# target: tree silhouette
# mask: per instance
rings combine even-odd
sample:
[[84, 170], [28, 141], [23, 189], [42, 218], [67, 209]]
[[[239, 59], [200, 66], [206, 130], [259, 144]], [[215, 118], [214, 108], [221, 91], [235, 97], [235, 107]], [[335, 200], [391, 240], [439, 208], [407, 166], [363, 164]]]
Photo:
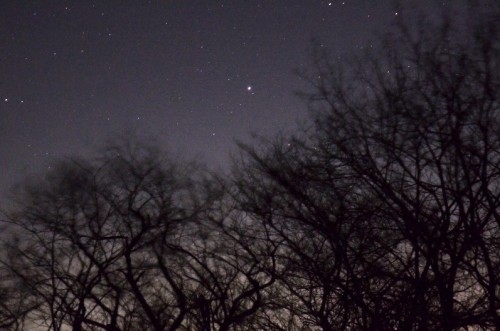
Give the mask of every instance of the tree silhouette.
[[256, 256], [245, 257], [239, 250], [248, 250], [225, 219], [226, 208], [220, 203], [224, 190], [216, 181], [209, 181], [197, 166], [187, 164], [179, 165], [166, 159], [151, 146], [128, 140], [117, 145], [110, 146], [93, 161], [73, 160], [60, 164], [43, 182], [28, 186], [21, 196], [18, 207], [11, 215], [11, 222], [16, 225], [18, 239], [7, 245], [8, 259], [4, 262], [19, 282], [37, 298], [38, 306], [30, 314], [31, 321], [53, 330], [114, 330], [228, 330], [240, 324], [262, 305], [261, 291], [272, 283], [272, 278], [261, 274], [258, 265], [267, 261]]
[[446, 19], [437, 25], [427, 20], [413, 28], [401, 23], [397, 32], [385, 40], [381, 51], [347, 62], [333, 58], [320, 46], [314, 50], [314, 69], [301, 75], [312, 84], [312, 91], [300, 94], [309, 102], [314, 125], [303, 134], [266, 143], [264, 148], [243, 146], [248, 156], [242, 167], [235, 171], [239, 208], [249, 213], [254, 221], [269, 230], [280, 245], [280, 264], [287, 270], [280, 276], [281, 296], [278, 301], [289, 316], [295, 316], [302, 327], [310, 326], [326, 330], [455, 330], [469, 328], [500, 329], [500, 239], [500, 110], [498, 97], [500, 48], [497, 23], [497, 10], [464, 27]]
[[400, 22], [395, 32], [382, 42], [380, 49], [346, 61], [333, 57], [321, 46], [314, 48], [312, 69], [299, 74], [311, 84], [311, 90], [300, 94], [310, 105], [312, 125], [296, 135], [261, 141], [259, 146], [241, 145], [243, 156], [235, 163], [229, 179], [211, 174], [194, 163], [175, 162], [153, 145], [129, 138], [107, 147], [92, 158], [63, 161], [45, 177], [27, 185], [8, 214], [9, 238], [4, 238], [0, 269], [0, 328], [10, 330], [36, 329], [85, 331], [184, 330], [220, 331], [249, 330], [500, 330], [500, 103], [498, 7], [491, 6], [488, 13], [480, 12], [463, 25], [446, 18], [439, 22], [423, 20], [415, 26]]

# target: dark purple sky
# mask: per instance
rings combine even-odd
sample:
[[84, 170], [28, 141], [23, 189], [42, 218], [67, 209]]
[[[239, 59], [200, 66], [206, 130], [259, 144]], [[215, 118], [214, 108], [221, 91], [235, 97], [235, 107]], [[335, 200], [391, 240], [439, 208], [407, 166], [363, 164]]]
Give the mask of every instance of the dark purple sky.
[[[72, 154], [82, 154], [99, 144], [107, 137], [129, 129], [155, 136], [172, 151], [199, 157], [213, 167], [224, 167], [228, 162], [228, 152], [234, 148], [234, 139], [246, 140], [251, 132], [264, 135], [292, 127], [306, 112], [306, 106], [293, 95], [293, 91], [301, 88], [301, 82], [292, 70], [308, 63], [308, 50], [312, 38], [317, 38], [334, 53], [346, 55], [357, 49], [371, 46], [374, 31], [385, 31], [396, 15], [413, 15], [412, 10], [400, 11], [394, 1], [353, 0], [337, 1], [304, 0], [220, 1], [211, 0], [127, 1], [8, 1], [0, 1], [0, 192], [5, 192], [10, 185], [27, 174], [45, 170], [58, 158]], [[416, 1], [429, 8], [443, 6], [443, 1]]]

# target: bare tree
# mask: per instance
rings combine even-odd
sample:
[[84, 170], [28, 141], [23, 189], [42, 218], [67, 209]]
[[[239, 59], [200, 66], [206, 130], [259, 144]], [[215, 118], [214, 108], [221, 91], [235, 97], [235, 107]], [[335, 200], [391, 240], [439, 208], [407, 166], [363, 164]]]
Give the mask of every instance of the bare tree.
[[[152, 240], [168, 235], [174, 236], [180, 223], [189, 222], [199, 207], [185, 199], [190, 189], [186, 175], [175, 169], [173, 164], [161, 164], [158, 153], [147, 147], [130, 145], [108, 148], [103, 157], [93, 162], [73, 161], [62, 164], [47, 177], [45, 183], [30, 186], [23, 195], [17, 212], [12, 215], [12, 219], [19, 227], [20, 240], [11, 246], [12, 258], [9, 264], [13, 272], [43, 300], [35, 320], [41, 321], [51, 329], [58, 330], [66, 324], [77, 330], [95, 327], [105, 330], [114, 330], [132, 322], [125, 320], [146, 314], [146, 323], [154, 329], [163, 329], [166, 318], [153, 311], [152, 304], [156, 304], [158, 309], [162, 308], [153, 295], [154, 289], [167, 296], [175, 291], [175, 280], [165, 277], [165, 281], [142, 286], [154, 277], [152, 264], [146, 248]], [[170, 300], [178, 304], [165, 313], [183, 315], [182, 299], [174, 295]]]
[[268, 261], [250, 253], [249, 245], [238, 237], [228, 215], [228, 208], [223, 204], [225, 187], [211, 179], [196, 165], [175, 163], [164, 158], [164, 154], [149, 145], [129, 140], [107, 148], [93, 160], [72, 160], [62, 163], [42, 181], [29, 185], [19, 198], [17, 207], [10, 215], [10, 222], [15, 225], [17, 239], [7, 243], [8, 258], [4, 262], [13, 276], [36, 297], [39, 304], [30, 314], [31, 321], [51, 330], [127, 330], [232, 330], [256, 313], [263, 303], [261, 292], [273, 282], [273, 277], [264, 275], [258, 266]]
[[11, 237], [4, 243], [0, 268], [0, 328], [15, 330], [39, 328], [50, 330], [104, 330], [108, 331], [159, 330], [245, 331], [256, 330], [500, 330], [500, 133], [499, 74], [500, 44], [498, 27], [499, 7], [492, 4], [487, 13], [480, 12], [463, 26], [445, 17], [441, 22], [427, 21], [411, 27], [400, 22], [396, 33], [383, 42], [379, 51], [345, 61], [331, 57], [323, 47], [315, 48], [313, 68], [301, 76], [310, 82], [313, 90], [302, 94], [311, 106], [312, 127], [292, 137], [282, 137], [257, 147], [242, 146], [245, 157], [236, 165], [230, 182], [209, 174], [196, 164], [174, 162], [153, 146], [129, 139], [108, 147], [95, 157], [62, 162], [43, 179], [26, 186], [7, 218]]
[[280, 276], [279, 286], [283, 289], [277, 304], [297, 318], [299, 326], [319, 327], [323, 330], [384, 330], [388, 329], [421, 330], [457, 330], [472, 327], [484, 329], [500, 329], [500, 216], [500, 134], [499, 75], [500, 43], [497, 23], [498, 7], [492, 4], [487, 13], [482, 12], [463, 27], [446, 18], [439, 23], [425, 21], [413, 27], [400, 23], [397, 32], [385, 40], [380, 51], [348, 62], [332, 58], [321, 46], [314, 50], [314, 69], [301, 75], [312, 84], [312, 91], [301, 94], [309, 101], [314, 125], [301, 136], [277, 140], [261, 150], [245, 146], [248, 158], [235, 174], [239, 205], [253, 220], [273, 233], [273, 239], [280, 243], [280, 265], [287, 271]]

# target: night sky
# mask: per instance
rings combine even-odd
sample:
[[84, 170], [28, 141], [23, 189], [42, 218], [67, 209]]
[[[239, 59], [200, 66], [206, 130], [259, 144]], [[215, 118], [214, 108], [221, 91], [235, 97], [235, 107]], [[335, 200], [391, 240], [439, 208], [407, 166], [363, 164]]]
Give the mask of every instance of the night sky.
[[[235, 139], [248, 140], [250, 133], [265, 135], [292, 128], [307, 112], [307, 106], [292, 93], [304, 85], [293, 71], [309, 64], [309, 51], [313, 37], [326, 45], [333, 54], [344, 56], [372, 45], [375, 31], [384, 32], [397, 15], [413, 15], [411, 10], [400, 11], [394, 1], [355, 0], [349, 1], [284, 0], [251, 1], [180, 0], [158, 1], [16, 1], [0, 1], [0, 192], [5, 193], [8, 187], [28, 174], [38, 173], [50, 168], [56, 159], [69, 155], [83, 155], [110, 136], [129, 130], [157, 137], [169, 150], [200, 159], [213, 168], [226, 168]], [[428, 8], [443, 6], [443, 1], [418, 1]]]

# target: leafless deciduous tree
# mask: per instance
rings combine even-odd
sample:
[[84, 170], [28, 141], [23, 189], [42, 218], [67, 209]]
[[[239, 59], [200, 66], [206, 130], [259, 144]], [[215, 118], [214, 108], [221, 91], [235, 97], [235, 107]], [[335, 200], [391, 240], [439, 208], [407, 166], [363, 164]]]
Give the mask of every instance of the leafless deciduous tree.
[[239, 233], [227, 216], [227, 209], [222, 203], [224, 189], [215, 181], [209, 181], [198, 167], [164, 160], [162, 154], [153, 148], [133, 141], [128, 141], [108, 148], [97, 158], [90, 161], [74, 160], [60, 164], [43, 182], [28, 186], [21, 195], [17, 207], [9, 216], [17, 239], [7, 243], [4, 262], [13, 278], [36, 299], [37, 306], [29, 313], [30, 322], [51, 330], [173, 330], [233, 330], [254, 314], [264, 303], [262, 291], [273, 283], [273, 277], [263, 273], [260, 265], [272, 254], [248, 255], [250, 244], [238, 237]]
[[[297, 320], [296, 325], [331, 330], [463, 330], [470, 328], [487, 330], [500, 329], [500, 132], [499, 76], [500, 44], [498, 25], [499, 6], [492, 5], [485, 14], [474, 8], [478, 17], [463, 25], [446, 18], [440, 23], [425, 21], [415, 27], [400, 24], [397, 32], [386, 40], [380, 52], [371, 52], [365, 57], [345, 61], [331, 57], [321, 46], [314, 50], [314, 69], [301, 75], [312, 84], [312, 91], [302, 94], [310, 104], [314, 125], [305, 134], [268, 143], [263, 149], [244, 146], [248, 158], [235, 174], [240, 206], [257, 223], [269, 230], [273, 239], [280, 243], [278, 264], [284, 269], [277, 284], [282, 288], [275, 304], [289, 320]], [[283, 322], [278, 329], [290, 329]]]
[[401, 24], [382, 44], [380, 50], [346, 61], [331, 57], [321, 46], [313, 51], [314, 68], [300, 74], [311, 83], [312, 90], [301, 95], [310, 103], [312, 126], [293, 137], [285, 136], [257, 147], [242, 145], [244, 155], [228, 181], [206, 173], [199, 166], [170, 161], [158, 149], [130, 140], [109, 147], [94, 158], [62, 162], [45, 178], [27, 186], [6, 219], [11, 236], [4, 241], [0, 269], [0, 328], [11, 330], [33, 329], [86, 331], [183, 330], [221, 331], [280, 330], [500, 330], [500, 70], [499, 6], [489, 1], [486, 14], [474, 6], [475, 16], [463, 25], [449, 19], [424, 21], [416, 25]]

